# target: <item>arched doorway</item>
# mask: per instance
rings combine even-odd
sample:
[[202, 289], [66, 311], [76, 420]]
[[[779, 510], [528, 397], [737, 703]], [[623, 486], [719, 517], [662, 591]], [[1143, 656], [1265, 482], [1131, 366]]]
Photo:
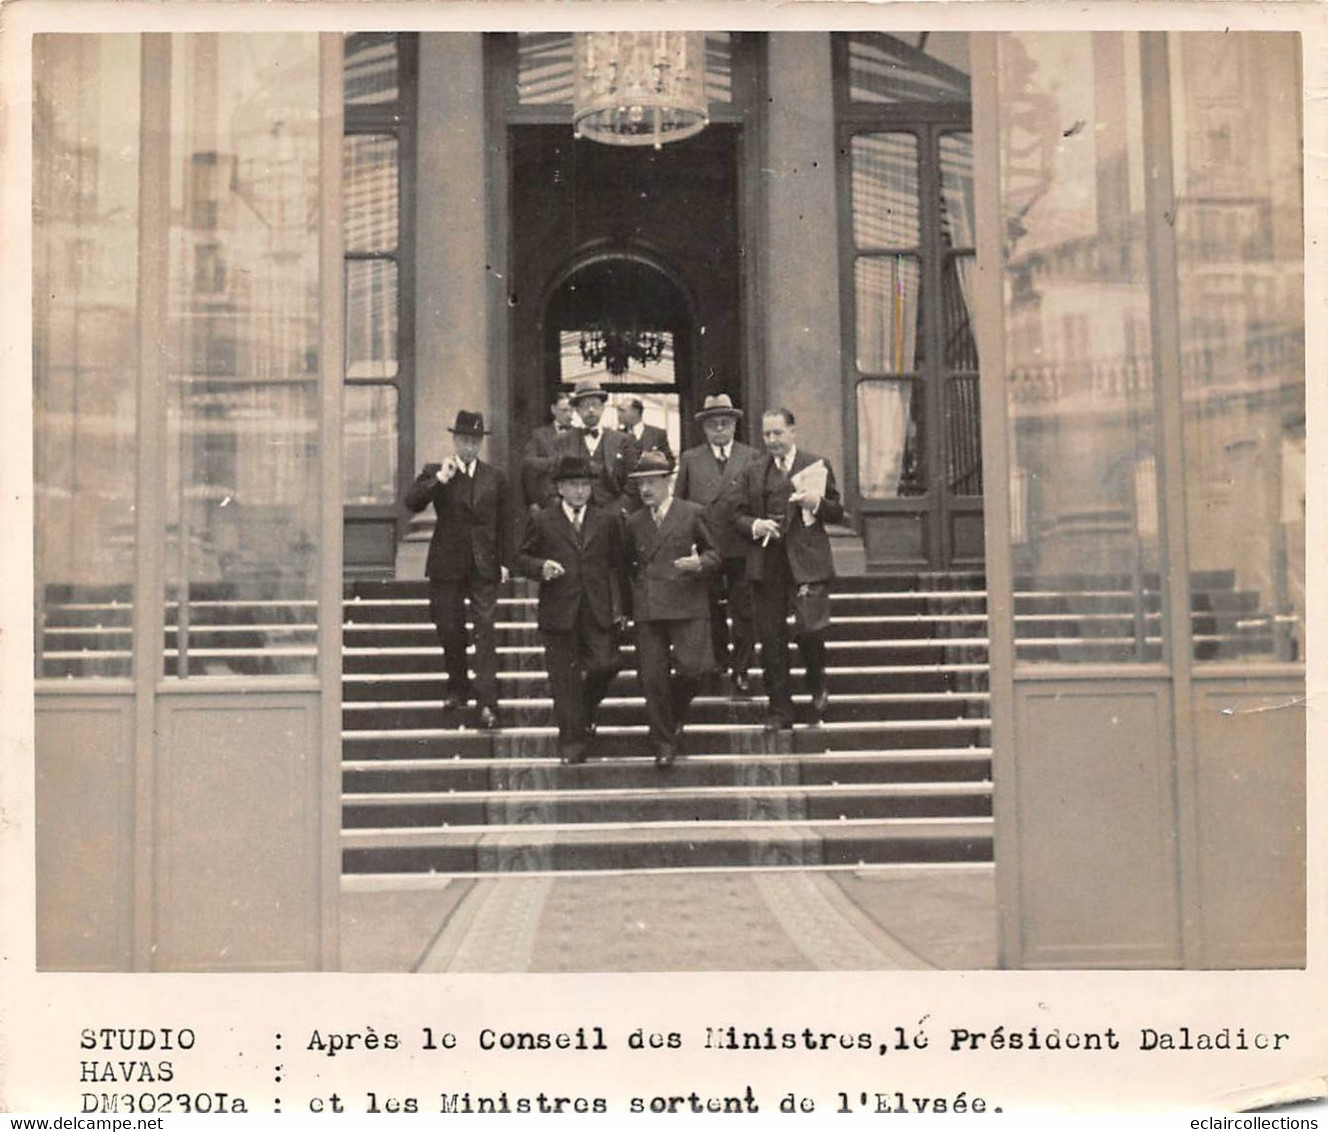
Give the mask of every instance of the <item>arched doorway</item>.
[[616, 428], [618, 407], [633, 399], [642, 401], [646, 422], [666, 430], [674, 453], [687, 441], [686, 421], [690, 420], [696, 394], [693, 378], [695, 320], [691, 300], [680, 283], [665, 268], [640, 255], [603, 252], [583, 258], [558, 281], [548, 298], [542, 318], [545, 404], [556, 390], [585, 377], [595, 377], [611, 394], [604, 423]]
[[660, 384], [677, 385], [669, 411], [678, 414], [678, 443], [685, 447], [699, 439], [691, 414], [706, 394], [725, 390], [741, 402], [746, 391], [742, 274], [745, 262], [738, 159], [740, 127], [714, 123], [699, 135], [654, 151], [648, 147], [617, 147], [573, 138], [568, 124], [520, 124], [509, 127], [508, 198], [510, 213], [508, 295], [511, 419], [516, 453], [532, 430], [548, 419], [549, 392], [582, 365], [579, 331], [608, 323], [669, 333], [675, 379], [658, 366], [630, 363], [622, 375], [609, 374], [601, 360], [594, 375], [609, 388]]

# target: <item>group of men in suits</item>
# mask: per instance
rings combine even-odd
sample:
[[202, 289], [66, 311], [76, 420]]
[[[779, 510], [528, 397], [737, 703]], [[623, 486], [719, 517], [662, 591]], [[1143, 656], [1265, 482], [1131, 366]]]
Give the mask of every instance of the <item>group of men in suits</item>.
[[[797, 446], [795, 420], [787, 409], [770, 410], [762, 417], [763, 452], [734, 439], [741, 411], [726, 394], [708, 397], [698, 416], [706, 441], [682, 452], [675, 475], [666, 435], [653, 436], [639, 419], [640, 402], [626, 407], [621, 431], [599, 427], [608, 394], [590, 379], [551, 404], [552, 422], [533, 434], [522, 457], [521, 482], [528, 513], [518, 553], [512, 553], [508, 490], [502, 471], [477, 459], [484, 431], [482, 415], [462, 410], [452, 430], [456, 454], [442, 464], [427, 464], [405, 498], [412, 511], [433, 504], [439, 516], [427, 562], [431, 612], [446, 659], [449, 709], [475, 697], [485, 728], [496, 723], [497, 693], [494, 627], [498, 584], [508, 578], [508, 564], [540, 584], [538, 623], [544, 641], [564, 762], [584, 762], [599, 703], [620, 666], [617, 636], [630, 618], [635, 625], [638, 663], [657, 766], [673, 764], [691, 700], [706, 674], [727, 668], [735, 696], [750, 695], [749, 669], [757, 639], [769, 702], [767, 730], [792, 728], [788, 615], [805, 665], [814, 721], [826, 713], [825, 644], [833, 566], [825, 524], [841, 520], [844, 511], [828, 464]], [[468, 602], [475, 628], [474, 685], [466, 672], [464, 604]]]

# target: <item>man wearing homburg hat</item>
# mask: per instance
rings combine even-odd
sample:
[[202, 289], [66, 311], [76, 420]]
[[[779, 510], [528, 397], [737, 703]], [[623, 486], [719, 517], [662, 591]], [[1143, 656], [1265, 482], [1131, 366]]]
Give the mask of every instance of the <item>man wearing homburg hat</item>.
[[[668, 767], [674, 762], [688, 708], [702, 677], [714, 668], [708, 623], [708, 575], [720, 569], [721, 560], [707, 526], [702, 505], [673, 497], [669, 461], [660, 451], [643, 452], [631, 476], [639, 488], [643, 505], [626, 519], [625, 562], [630, 581], [630, 611], [636, 626], [637, 658], [657, 767]], [[670, 655], [675, 674], [670, 679]]]
[[[486, 431], [482, 414], [461, 409], [451, 430], [455, 452], [442, 463], [427, 463], [405, 496], [406, 506], [416, 513], [432, 503], [437, 516], [426, 564], [430, 610], [444, 654], [448, 681], [443, 707], [449, 713], [474, 698], [480, 706], [480, 725], [487, 729], [496, 727], [498, 696], [495, 627], [498, 586], [508, 578], [510, 523], [507, 481], [503, 471], [477, 458]], [[475, 676], [473, 688], [467, 671], [465, 609], [468, 601], [474, 628]]]
[[794, 613], [796, 637], [805, 666], [814, 722], [822, 722], [828, 702], [825, 680], [825, 635], [830, 619], [829, 583], [835, 574], [826, 523], [842, 520], [843, 507], [829, 462], [798, 446], [794, 415], [783, 407], [767, 410], [761, 420], [766, 452], [748, 464], [737, 484], [732, 524], [748, 540], [747, 577], [752, 584], [754, 613], [761, 646], [761, 664], [769, 702], [768, 730], [792, 729], [793, 711], [790, 683], [788, 613]]
[[[629, 487], [628, 475], [635, 466], [639, 453], [633, 437], [619, 430], [602, 428], [600, 423], [608, 395], [594, 378], [585, 378], [575, 382], [571, 395], [572, 403], [582, 423], [582, 428], [563, 433], [557, 438], [556, 452], [559, 457], [566, 455], [583, 456], [590, 461], [594, 475], [592, 501], [598, 506], [613, 510], [631, 510], [640, 505], [634, 486]], [[546, 492], [545, 503], [557, 501], [557, 494], [551, 488]]]
[[620, 570], [622, 561], [621, 528], [618, 517], [602, 508], [588, 507], [594, 476], [589, 460], [583, 456], [561, 456], [550, 477], [560, 498], [529, 519], [516, 565], [518, 573], [540, 583], [538, 615], [559, 734], [559, 752], [565, 764], [583, 763], [595, 712], [621, 663], [615, 628], [622, 615]]
[[[702, 410], [694, 415], [705, 431], [705, 441], [683, 452], [676, 477], [675, 496], [705, 506], [707, 525], [723, 558], [722, 568], [710, 580], [710, 626], [715, 659], [720, 669], [731, 673], [733, 692], [740, 697], [750, 694], [748, 671], [754, 649], [751, 594], [745, 575], [745, 563], [750, 540], [737, 531], [731, 521], [734, 497], [733, 487], [749, 463], [760, 456], [756, 450], [734, 439], [736, 424], [743, 414], [726, 393], [706, 397]], [[728, 620], [732, 620], [731, 638]]]

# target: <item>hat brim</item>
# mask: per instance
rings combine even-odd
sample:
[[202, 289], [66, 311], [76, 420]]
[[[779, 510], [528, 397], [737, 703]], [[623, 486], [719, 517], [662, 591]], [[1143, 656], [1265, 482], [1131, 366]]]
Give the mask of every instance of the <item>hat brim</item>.
[[604, 391], [587, 391], [580, 393], [574, 393], [569, 395], [571, 401], [574, 405], [583, 400], [590, 399], [598, 399], [602, 401], [607, 402], [609, 394]]
[[632, 479], [652, 478], [668, 476], [674, 474], [674, 470], [671, 468], [662, 470], [636, 471], [629, 473], [627, 478]]
[[715, 417], [725, 416], [737, 419], [743, 417], [743, 411], [735, 407], [723, 407], [719, 408], [713, 408], [697, 412], [694, 416], [696, 420], [703, 420]]

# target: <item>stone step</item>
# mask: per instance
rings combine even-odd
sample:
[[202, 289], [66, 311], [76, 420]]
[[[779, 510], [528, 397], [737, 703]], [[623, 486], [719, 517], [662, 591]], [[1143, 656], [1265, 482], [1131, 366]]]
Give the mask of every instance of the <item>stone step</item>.
[[[979, 692], [941, 692], [937, 693], [865, 693], [832, 697], [825, 717], [827, 721], [968, 719], [987, 716], [989, 695]], [[358, 701], [343, 703], [343, 726], [347, 731], [399, 729], [404, 730], [442, 726], [460, 713], [455, 709], [444, 713], [441, 698], [412, 701]], [[688, 724], [743, 724], [760, 725], [768, 709], [764, 698], [733, 699], [702, 694], [693, 700], [687, 718]], [[528, 727], [557, 726], [551, 698], [525, 696], [499, 701], [499, 719]], [[609, 696], [601, 703], [595, 719], [601, 725], [628, 725], [646, 721], [644, 699], [629, 688], [628, 695]]]
[[[668, 770], [668, 788], [734, 787], [747, 788], [754, 784], [817, 786], [989, 782], [992, 773], [990, 748], [936, 748], [798, 753], [687, 755]], [[343, 762], [343, 789], [349, 794], [425, 792], [459, 794], [469, 791], [513, 791], [537, 785], [542, 789], [660, 789], [660, 775], [646, 757], [620, 758], [593, 756], [584, 764], [569, 767], [558, 762], [553, 735], [530, 748], [544, 753], [512, 758], [442, 756], [348, 760]]]
[[[853, 641], [831, 640], [827, 643], [827, 668], [835, 668], [868, 665], [933, 665], [965, 661], [986, 660], [987, 638], [983, 635], [943, 641]], [[343, 670], [350, 675], [382, 672], [423, 672], [439, 670], [441, 663], [437, 642], [430, 647], [346, 648], [343, 654]], [[520, 646], [499, 646], [497, 650], [498, 670], [502, 673], [541, 670], [543, 663], [543, 648], [537, 644]], [[631, 666], [635, 647], [627, 643], [622, 650], [623, 659]]]
[[[792, 731], [766, 733], [757, 725], [689, 724], [683, 737], [688, 754], [728, 754], [817, 753], [823, 751], [862, 751], [941, 747], [986, 747], [991, 726], [987, 718], [960, 720], [923, 720], [828, 722], [820, 726], [799, 726]], [[343, 731], [343, 756], [352, 760], [417, 758], [513, 758], [552, 755], [556, 749], [556, 731], [552, 728], [504, 728], [491, 731], [434, 728]], [[640, 757], [652, 752], [645, 725], [600, 727], [595, 738], [597, 752], [604, 757]], [[803, 715], [804, 705], [798, 704], [796, 714]], [[469, 722], [474, 714], [462, 716]]]
[[531, 825], [497, 830], [481, 827], [441, 830], [354, 829], [343, 831], [343, 871], [351, 874], [540, 872], [558, 870], [808, 866], [992, 860], [992, 821], [988, 817], [875, 819], [828, 822], [809, 821], [644, 823], [636, 826]]
[[654, 787], [579, 789], [549, 785], [542, 789], [507, 791], [371, 793], [343, 795], [343, 829], [618, 823], [744, 821], [826, 821], [912, 817], [950, 817], [991, 816], [991, 788], [989, 783], [913, 783], [888, 785], [760, 786], [688, 787], [661, 781], [672, 776], [672, 771], [656, 771]]
[[[988, 665], [956, 663], [930, 666], [862, 666], [827, 671], [827, 689], [831, 695], [880, 692], [913, 693], [943, 692], [960, 688], [976, 690], [986, 686]], [[360, 673], [345, 675], [343, 682], [343, 702], [422, 700], [442, 697], [446, 682], [440, 660], [436, 670], [429, 673]], [[546, 674], [541, 671], [505, 673], [499, 679], [500, 698], [509, 699], [530, 697], [548, 698], [551, 694]], [[627, 668], [620, 672], [609, 687], [609, 695], [625, 695], [639, 692], [640, 686], [635, 669]], [[756, 694], [761, 695], [760, 668], [758, 664], [750, 670]], [[794, 667], [792, 674], [795, 685], [800, 687], [805, 670]]]

